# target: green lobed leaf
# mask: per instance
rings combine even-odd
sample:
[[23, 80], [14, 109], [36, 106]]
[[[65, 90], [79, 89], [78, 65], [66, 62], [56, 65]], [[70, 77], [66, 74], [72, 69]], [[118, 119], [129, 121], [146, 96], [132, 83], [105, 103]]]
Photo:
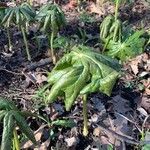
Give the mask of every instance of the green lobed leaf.
[[25, 3], [23, 3], [23, 4], [12, 8], [10, 7], [6, 9], [5, 10], [5, 14], [2, 20], [1, 24], [2, 24], [6, 27], [10, 27], [10, 24], [14, 23], [20, 26], [21, 25], [23, 26], [27, 23], [25, 22], [29, 22], [33, 20], [35, 16], [36, 15], [34, 10], [29, 4]]
[[33, 133], [31, 129], [26, 122], [26, 120], [24, 118], [19, 112], [15, 111], [13, 113], [14, 119], [15, 119], [17, 124], [19, 127], [22, 133], [23, 132], [35, 145], [36, 143], [36, 141]]
[[93, 51], [89, 48], [82, 46], [78, 46], [80, 47], [74, 47], [72, 51], [70, 53], [65, 55], [56, 65], [50, 74], [49, 73], [48, 81], [52, 86], [52, 87], [48, 96], [47, 97], [46, 102], [50, 103], [56, 100], [58, 96], [62, 96], [62, 95], [66, 98], [64, 98], [66, 110], [69, 110], [79, 94], [84, 94], [99, 91], [108, 95], [110, 95], [113, 87], [119, 74], [118, 71], [120, 70], [120, 66], [117, 61], [115, 61], [108, 57], [100, 54]]
[[110, 40], [106, 48], [107, 49], [109, 50], [106, 53], [106, 54], [114, 58], [117, 58], [121, 60], [122, 61], [124, 61], [130, 58], [137, 56], [137, 55], [142, 53], [144, 50], [145, 39], [141, 37], [144, 33], [144, 31], [142, 30], [138, 31], [135, 32], [135, 33], [130, 36], [127, 37], [129, 38], [126, 38], [124, 42], [119, 41], [117, 42], [112, 41], [114, 40]]
[[54, 34], [55, 35], [56, 35], [58, 31], [61, 27], [65, 25], [66, 20], [65, 19], [64, 13], [63, 12], [58, 5], [54, 4], [47, 4], [42, 7], [41, 8], [39, 12], [36, 17], [36, 18], [40, 23], [40, 29], [45, 32], [49, 32], [51, 29]]
[[12, 141], [13, 135], [13, 131], [15, 126], [14, 121], [13, 114], [10, 112], [8, 112], [5, 116], [3, 122], [3, 130], [2, 139], [1, 146], [1, 150], [11, 150]]

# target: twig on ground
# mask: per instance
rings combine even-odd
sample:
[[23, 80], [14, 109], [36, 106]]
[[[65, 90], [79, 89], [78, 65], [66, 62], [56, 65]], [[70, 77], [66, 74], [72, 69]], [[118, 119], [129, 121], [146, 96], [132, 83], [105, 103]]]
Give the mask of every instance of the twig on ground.
[[21, 73], [18, 73], [8, 70], [4, 68], [0, 68], [0, 71], [5, 71], [12, 74], [20, 76], [25, 76]]
[[47, 59], [42, 59], [38, 62], [31, 63], [31, 64], [26, 67], [26, 70], [31, 71], [39, 67], [41, 67], [49, 64], [53, 61], [49, 58], [45, 58]]

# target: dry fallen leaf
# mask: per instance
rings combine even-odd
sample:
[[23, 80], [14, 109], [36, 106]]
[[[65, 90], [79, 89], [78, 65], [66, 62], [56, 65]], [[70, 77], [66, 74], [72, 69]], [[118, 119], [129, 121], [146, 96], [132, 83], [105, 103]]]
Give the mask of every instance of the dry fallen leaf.
[[131, 63], [130, 66], [134, 74], [135, 74], [136, 76], [139, 71], [138, 67], [138, 63], [136, 64]]
[[69, 3], [64, 6], [63, 5], [63, 9], [67, 10], [71, 10], [75, 8], [77, 5], [77, 1], [75, 0], [70, 0]]
[[148, 97], [144, 96], [143, 95], [140, 105], [140, 107], [143, 107], [149, 114], [150, 112], [150, 99]]
[[96, 127], [93, 132], [93, 135], [99, 137], [101, 132], [101, 129], [98, 127]]
[[37, 74], [36, 77], [36, 83], [40, 84], [39, 85], [45, 81], [47, 81], [47, 77], [46, 76], [41, 74]]
[[41, 145], [41, 138], [43, 134], [44, 128], [45, 127], [47, 126], [45, 125], [41, 125], [39, 129], [34, 132], [35, 138], [37, 142], [37, 146], [36, 146], [29, 140], [24, 141], [26, 142], [21, 143], [21, 149], [27, 149], [31, 148], [35, 150], [47, 150], [47, 146], [48, 147], [50, 143], [50, 139], [48, 139], [43, 143]]
[[65, 141], [66, 142], [68, 147], [74, 146], [77, 145], [78, 141], [79, 143], [79, 139], [76, 137], [72, 137], [70, 138], [66, 138]]
[[95, 13], [100, 15], [104, 15], [105, 13], [104, 9], [101, 8], [103, 7], [97, 7], [99, 6], [94, 3], [92, 3], [89, 8], [90, 13]]

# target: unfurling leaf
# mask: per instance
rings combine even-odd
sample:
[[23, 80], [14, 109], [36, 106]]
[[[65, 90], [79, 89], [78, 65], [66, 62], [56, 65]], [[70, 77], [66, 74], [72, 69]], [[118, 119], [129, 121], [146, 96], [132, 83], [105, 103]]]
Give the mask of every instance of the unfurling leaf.
[[91, 50], [90, 48], [82, 46], [78, 46], [80, 47], [74, 47], [70, 53], [65, 55], [56, 65], [52, 71], [49, 75], [48, 80], [49, 84], [53, 86], [52, 87], [49, 93], [49, 95], [47, 95], [46, 102], [50, 103], [56, 100], [58, 96], [64, 96], [66, 110], [69, 110], [79, 94], [84, 94], [99, 91], [108, 95], [110, 95], [113, 87], [116, 81], [119, 74], [118, 71], [120, 70], [120, 66], [117, 61], [113, 60], [110, 58], [106, 56], [104, 56]]
[[100, 26], [100, 39], [105, 42], [108, 40], [110, 40], [110, 39], [114, 41], [114, 42], [119, 41], [121, 40], [122, 28], [122, 23], [119, 19], [115, 20], [115, 17], [111, 15], [108, 15], [103, 21]]
[[51, 29], [54, 34], [55, 35], [56, 35], [59, 29], [63, 26], [64, 26], [65, 22], [66, 22], [65, 17], [63, 12], [59, 7], [58, 5], [54, 4], [47, 4], [42, 7], [41, 8], [38, 14], [37, 15], [36, 19], [40, 22], [40, 29], [45, 32], [49, 32]]

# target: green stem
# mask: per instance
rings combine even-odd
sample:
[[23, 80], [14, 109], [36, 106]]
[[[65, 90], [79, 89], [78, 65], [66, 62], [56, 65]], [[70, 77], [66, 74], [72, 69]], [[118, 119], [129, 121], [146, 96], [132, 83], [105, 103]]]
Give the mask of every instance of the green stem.
[[119, 3], [120, 0], [116, 0], [115, 13], [115, 22], [117, 19], [118, 15]]
[[87, 111], [87, 94], [86, 94], [84, 95], [83, 96], [83, 116], [84, 122], [83, 131], [83, 135], [86, 136], [88, 135], [88, 124]]
[[108, 40], [107, 38], [104, 46], [102, 50], [102, 55], [106, 49], [107, 46], [110, 40], [110, 38], [108, 38]]
[[33, 5], [33, 1], [31, 0], [29, 0], [29, 4], [32, 6]]
[[23, 37], [24, 42], [26, 50], [28, 60], [31, 61], [31, 57], [29, 51], [28, 44], [26, 36], [25, 30], [23, 26], [21, 26], [21, 30]]
[[54, 33], [52, 31], [50, 38], [49, 36], [50, 47], [51, 51], [50, 51], [53, 63], [54, 64], [56, 64], [56, 58], [53, 47], [54, 37]]
[[7, 32], [8, 40], [9, 49], [11, 52], [12, 48], [12, 47], [10, 35], [9, 28], [6, 28]]
[[16, 150], [20, 150], [20, 146], [18, 137], [16, 129], [15, 128], [13, 132], [14, 138], [14, 146]]

